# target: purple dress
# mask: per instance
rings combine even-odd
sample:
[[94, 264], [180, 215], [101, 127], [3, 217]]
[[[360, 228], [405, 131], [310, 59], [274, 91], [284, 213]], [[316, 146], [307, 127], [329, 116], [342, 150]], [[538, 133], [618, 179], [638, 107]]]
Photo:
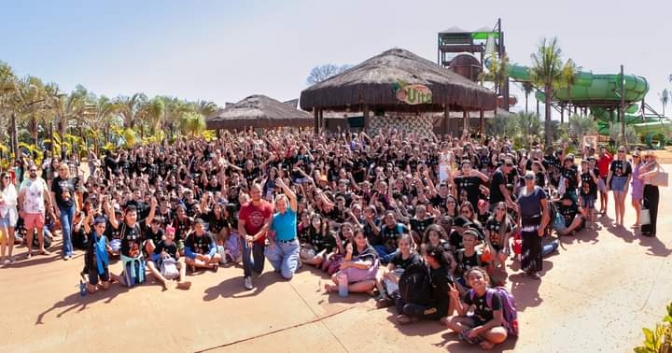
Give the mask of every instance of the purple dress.
[[631, 185], [631, 195], [632, 199], [637, 200], [641, 200], [643, 197], [643, 187], [644, 185], [642, 180], [638, 178], [640, 174], [640, 169], [643, 164], [639, 163], [635, 167], [632, 174]]

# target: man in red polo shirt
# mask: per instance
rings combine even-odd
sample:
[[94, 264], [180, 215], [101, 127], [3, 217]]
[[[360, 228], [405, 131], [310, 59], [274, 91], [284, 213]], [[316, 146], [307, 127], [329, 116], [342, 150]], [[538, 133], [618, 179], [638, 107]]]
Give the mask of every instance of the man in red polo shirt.
[[606, 214], [608, 205], [608, 194], [606, 186], [606, 181], [611, 163], [613, 160], [613, 155], [610, 154], [604, 146], [600, 147], [599, 157], [597, 162], [597, 166], [599, 171], [599, 175], [598, 188], [600, 192], [600, 214]]
[[[251, 277], [252, 270], [258, 274], [263, 272], [265, 258], [264, 254], [266, 235], [272, 219], [273, 211], [273, 206], [268, 202], [261, 198], [262, 190], [261, 186], [254, 183], [250, 189], [251, 200], [242, 206], [239, 212], [239, 217], [238, 230], [243, 246], [243, 255], [244, 285], [247, 290], [253, 289]], [[253, 260], [251, 259], [252, 254]]]

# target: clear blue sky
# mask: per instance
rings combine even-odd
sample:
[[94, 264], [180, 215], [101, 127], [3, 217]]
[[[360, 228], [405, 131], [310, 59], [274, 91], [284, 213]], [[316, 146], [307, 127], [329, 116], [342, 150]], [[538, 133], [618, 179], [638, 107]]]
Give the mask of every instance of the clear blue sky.
[[579, 66], [597, 73], [617, 73], [622, 63], [628, 72], [646, 77], [652, 86], [647, 99], [657, 110], [661, 106], [658, 95], [664, 88], [672, 88], [668, 78], [672, 71], [672, 0], [632, 1], [617, 0], [513, 1], [482, 1], [472, 2], [440, 0], [404, 1], [391, 0], [299, 1], [267, 1], [209, 0], [189, 1], [165, 0], [23, 1], [3, 1], [0, 25], [0, 59], [10, 64], [20, 76], [31, 74], [71, 91], [78, 83], [97, 93], [113, 96], [144, 92], [150, 95], [163, 94], [192, 99], [208, 99], [221, 105], [259, 92], [281, 100], [296, 98], [306, 86], [306, 77], [313, 66], [326, 63], [355, 64], [392, 47], [402, 47], [434, 61], [436, 57], [436, 33], [454, 25], [469, 30], [492, 25], [502, 17], [510, 61], [527, 64], [541, 38], [558, 36], [565, 58], [571, 57]]

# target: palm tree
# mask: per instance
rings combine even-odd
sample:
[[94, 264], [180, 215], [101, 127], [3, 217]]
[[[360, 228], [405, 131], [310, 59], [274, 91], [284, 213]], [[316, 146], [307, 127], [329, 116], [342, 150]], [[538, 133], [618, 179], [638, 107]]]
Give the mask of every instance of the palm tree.
[[543, 87], [545, 110], [544, 131], [545, 129], [545, 146], [551, 146], [551, 135], [549, 132], [551, 129], [551, 102], [554, 92], [554, 88], [559, 86], [561, 82], [563, 65], [561, 58], [561, 50], [557, 43], [557, 37], [550, 40], [544, 38], [538, 47], [538, 51], [531, 56], [533, 64], [530, 70], [531, 77], [533, 84], [539, 87]]
[[660, 100], [662, 105], [662, 115], [665, 116], [665, 113], [666, 107], [669, 103], [671, 96], [670, 92], [666, 89], [664, 89], [659, 95]]
[[87, 116], [86, 122], [94, 147], [97, 153], [100, 143], [101, 134], [106, 144], [108, 141], [108, 131], [111, 124], [111, 120], [118, 113], [119, 107], [116, 103], [104, 95], [99, 97], [94, 96], [90, 98], [90, 105], [88, 109], [91, 113], [91, 114]]
[[206, 118], [219, 110], [219, 108], [215, 103], [210, 101], [201, 100], [196, 103], [196, 109], [199, 114]]
[[509, 60], [505, 54], [500, 57], [493, 56], [487, 63], [487, 73], [485, 70], [478, 75], [482, 85], [486, 81], [493, 82], [495, 86], [495, 90], [497, 94], [502, 94], [501, 89], [506, 82], [508, 76], [508, 72]]
[[[86, 106], [86, 99], [87, 91], [80, 86], [69, 95], [60, 91], [57, 85], [53, 84], [49, 84], [44, 88], [47, 92], [47, 102], [58, 128], [59, 140], [51, 136], [52, 148], [58, 143], [60, 146], [61, 158], [66, 158], [66, 137], [67, 131], [70, 126], [71, 121], [75, 123], [82, 119]], [[68, 147], [72, 148], [72, 144]]]
[[568, 121], [568, 133], [570, 138], [578, 145], [581, 141], [583, 136], [591, 133], [597, 131], [597, 123], [591, 116], [575, 115], [571, 115]]
[[164, 100], [158, 97], [156, 97], [146, 104], [144, 108], [145, 112], [145, 116], [148, 118], [150, 125], [150, 134], [155, 135], [160, 130], [161, 120], [164, 115], [165, 109], [165, 105]]
[[[9, 65], [0, 61], [0, 117], [5, 116], [9, 116], [9, 124], [11, 152], [16, 156], [18, 149], [18, 142], [16, 118], [16, 112], [18, 85], [18, 79]], [[4, 127], [0, 127], [0, 138], [3, 132], [7, 131]], [[1, 121], [8, 121], [4, 117]]]
[[529, 113], [528, 107], [529, 95], [534, 91], [534, 87], [531, 82], [527, 81], [522, 82], [522, 86], [525, 96], [525, 113]]
[[[561, 78], [558, 88], [563, 88], [567, 89], [568, 95], [568, 106], [572, 106], [572, 88], [577, 80], [577, 75], [578, 69], [576, 65], [572, 59], [568, 59], [562, 67]], [[564, 124], [564, 114], [561, 114], [561, 124]]]
[[533, 138], [540, 135], [541, 129], [540, 119], [536, 114], [532, 114], [523, 112], [519, 112], [517, 115], [518, 119], [518, 124], [520, 127], [520, 131], [522, 139], [524, 140], [527, 147], [529, 147]]
[[182, 131], [185, 135], [190, 134], [188, 135], [195, 136], [201, 132], [205, 129], [205, 118], [201, 114], [192, 111], [183, 113], [180, 120], [180, 126]]
[[139, 114], [144, 102], [147, 100], [147, 96], [143, 93], [136, 93], [130, 97], [125, 96], [121, 96], [116, 99], [116, 101], [119, 105], [120, 108], [119, 112], [122, 118], [124, 123], [124, 127], [133, 129], [137, 123], [142, 123], [142, 121], [138, 121], [141, 114]]

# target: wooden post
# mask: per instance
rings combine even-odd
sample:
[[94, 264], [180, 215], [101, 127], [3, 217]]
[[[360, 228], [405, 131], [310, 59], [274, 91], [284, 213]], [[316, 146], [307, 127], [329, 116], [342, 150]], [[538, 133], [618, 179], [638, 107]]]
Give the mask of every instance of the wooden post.
[[444, 137], [449, 134], [449, 117], [450, 109], [447, 105], [444, 109], [444, 113], [443, 126], [443, 133]]
[[369, 133], [370, 129], [370, 111], [368, 105], [364, 105], [363, 108], [364, 129], [367, 132], [365, 133]]
[[[481, 136], [484, 136], [485, 134], [485, 125], [484, 110], [481, 108], [479, 112], [479, 118], [480, 132]], [[496, 114], [496, 107], [494, 112], [493, 110], [493, 119]]]
[[314, 118], [314, 132], [316, 135], [319, 134], [319, 114], [317, 108], [313, 108]]
[[564, 114], [565, 108], [564, 104], [560, 104], [561, 123], [562, 124], [564, 124]]
[[325, 122], [324, 120], [323, 109], [320, 109], [319, 111], [319, 115], [320, 129], [322, 132], [325, 128]]
[[466, 130], [467, 132], [468, 130], [468, 113], [466, 109], [464, 109], [463, 111], [463, 115], [462, 128], [463, 126], [462, 135], [464, 135]]

